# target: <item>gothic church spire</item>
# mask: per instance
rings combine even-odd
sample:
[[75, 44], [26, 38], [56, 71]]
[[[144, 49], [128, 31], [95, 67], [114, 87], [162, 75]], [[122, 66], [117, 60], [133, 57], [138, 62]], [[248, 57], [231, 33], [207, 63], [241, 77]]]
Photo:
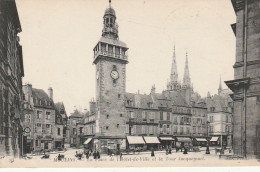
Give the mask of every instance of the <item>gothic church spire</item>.
[[218, 94], [220, 94], [222, 90], [222, 85], [221, 76], [220, 74], [220, 79], [218, 91]]
[[175, 44], [174, 47], [173, 56], [171, 70], [170, 81], [167, 86], [167, 89], [170, 90], [176, 90], [180, 89], [180, 85], [178, 81], [178, 73], [177, 68], [176, 57], [175, 48]]
[[190, 88], [191, 86], [191, 81], [189, 72], [188, 59], [188, 54], [186, 50], [186, 57], [185, 66], [183, 79], [182, 86], [184, 88]]

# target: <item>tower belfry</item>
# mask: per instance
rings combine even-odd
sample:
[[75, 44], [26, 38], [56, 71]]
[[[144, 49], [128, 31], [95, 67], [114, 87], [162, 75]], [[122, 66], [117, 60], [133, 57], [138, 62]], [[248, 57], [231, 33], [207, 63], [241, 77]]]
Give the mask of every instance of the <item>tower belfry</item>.
[[176, 57], [175, 48], [175, 44], [174, 47], [173, 56], [171, 70], [170, 81], [167, 85], [167, 90], [172, 91], [172, 90], [176, 90], [180, 89], [181, 86], [179, 82], [178, 81], [178, 73], [177, 68]]
[[191, 86], [191, 81], [189, 72], [188, 61], [188, 54], [186, 51], [186, 57], [185, 66], [183, 79], [182, 86], [184, 88], [190, 88]]
[[114, 39], [118, 39], [118, 26], [116, 22], [116, 16], [115, 11], [111, 6], [111, 0], [109, 0], [109, 9], [108, 7], [105, 11], [105, 13], [103, 17], [103, 25], [102, 36], [105, 37], [111, 38]]

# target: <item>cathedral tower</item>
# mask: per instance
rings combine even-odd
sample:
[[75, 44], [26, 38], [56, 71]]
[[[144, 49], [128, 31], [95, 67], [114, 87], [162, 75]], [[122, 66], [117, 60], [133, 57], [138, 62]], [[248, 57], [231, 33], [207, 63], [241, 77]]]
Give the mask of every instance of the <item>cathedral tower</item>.
[[111, 1], [109, 1], [109, 7], [105, 11], [103, 18], [103, 26], [102, 35], [96, 46], [94, 48], [94, 62], [93, 62], [96, 66], [96, 101], [97, 99], [95, 122], [96, 125], [95, 130], [95, 139], [97, 139], [97, 143], [96, 148], [101, 150], [101, 145], [105, 146], [110, 138], [109, 143], [111, 147], [122, 147], [122, 139], [125, 139], [125, 132], [126, 128], [125, 124], [126, 114], [126, 110], [124, 104], [125, 87], [126, 73], [126, 64], [128, 63], [127, 48], [126, 44], [119, 40], [118, 35], [118, 27], [116, 23], [116, 17], [115, 10], [111, 6]]

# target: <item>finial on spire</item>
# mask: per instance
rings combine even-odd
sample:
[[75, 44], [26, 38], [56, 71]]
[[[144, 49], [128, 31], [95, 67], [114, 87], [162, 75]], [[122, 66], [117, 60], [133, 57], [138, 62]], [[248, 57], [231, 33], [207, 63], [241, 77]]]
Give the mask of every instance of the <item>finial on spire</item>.
[[111, 8], [111, 0], [109, 0], [109, 8]]

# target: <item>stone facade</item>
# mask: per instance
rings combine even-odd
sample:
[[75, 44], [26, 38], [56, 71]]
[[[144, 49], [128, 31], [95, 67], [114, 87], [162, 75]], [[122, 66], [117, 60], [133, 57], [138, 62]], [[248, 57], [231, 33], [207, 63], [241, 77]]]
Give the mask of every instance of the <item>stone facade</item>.
[[70, 141], [69, 142], [71, 147], [78, 147], [80, 142], [80, 138], [82, 133], [79, 132], [79, 129], [82, 125], [83, 120], [84, 122], [84, 114], [77, 110], [76, 110], [69, 116], [68, 125], [69, 131], [69, 135]]
[[28, 128], [29, 132], [27, 133], [26, 144], [26, 153], [31, 152], [38, 152], [44, 150], [51, 150], [63, 147], [64, 145], [64, 140], [63, 129], [65, 124], [62, 117], [60, 113], [56, 108], [53, 101], [53, 96], [50, 97], [53, 93], [51, 88], [49, 88], [49, 92], [51, 89], [51, 94], [48, 95], [44, 90], [32, 88], [32, 84], [27, 84], [23, 86], [24, 98], [24, 107], [23, 122], [24, 128]]
[[23, 110], [22, 85], [22, 77], [24, 76], [23, 63], [22, 48], [19, 42], [19, 37], [16, 35], [21, 31], [21, 27], [15, 1], [13, 0], [6, 1], [2, 0], [0, 2], [0, 158], [7, 155], [14, 156], [18, 156], [23, 154], [23, 151], [22, 147], [23, 143], [23, 129], [21, 125], [21, 115]]
[[243, 156], [245, 158], [260, 158], [260, 105], [259, 107], [260, 99], [260, 44], [259, 40], [260, 32], [260, 17], [259, 19], [260, 11], [260, 2], [257, 0], [231, 0], [236, 14], [237, 19], [235, 24], [232, 24], [232, 28], [236, 36], [236, 61], [233, 67], [234, 69], [234, 80], [230, 81], [226, 81], [226, 83], [233, 92], [232, 97], [234, 101], [234, 133], [233, 137], [234, 149], [234, 153], [239, 156]]
[[217, 143], [214, 143], [214, 146], [228, 147], [232, 147], [233, 143], [232, 141], [233, 139], [233, 102], [229, 95], [231, 92], [231, 90], [226, 90], [218, 89], [218, 95], [215, 95], [207, 98], [207, 102], [208, 114], [207, 118], [208, 124], [209, 136], [215, 137], [219, 137]]

